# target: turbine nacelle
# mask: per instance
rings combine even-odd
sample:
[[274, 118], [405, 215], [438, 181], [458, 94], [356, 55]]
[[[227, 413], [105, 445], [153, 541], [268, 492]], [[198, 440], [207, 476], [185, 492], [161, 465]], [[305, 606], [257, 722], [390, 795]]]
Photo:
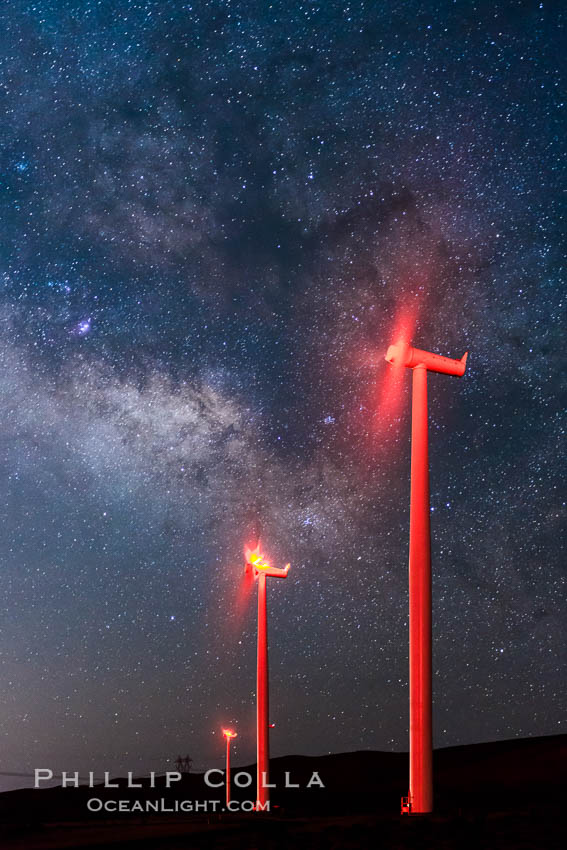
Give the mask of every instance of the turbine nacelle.
[[259, 552], [259, 545], [253, 550], [246, 546], [245, 553], [246, 562], [245, 569], [247, 572], [252, 570], [256, 578], [262, 573], [267, 576], [281, 578], [286, 578], [290, 567], [289, 563], [282, 569], [273, 567], [265, 560], [263, 555]]
[[384, 358], [393, 365], [414, 368], [418, 366], [425, 366], [426, 370], [458, 376], [462, 376], [465, 372], [468, 353], [467, 351], [459, 361], [443, 356], [415, 348], [400, 340], [397, 344], [390, 345]]

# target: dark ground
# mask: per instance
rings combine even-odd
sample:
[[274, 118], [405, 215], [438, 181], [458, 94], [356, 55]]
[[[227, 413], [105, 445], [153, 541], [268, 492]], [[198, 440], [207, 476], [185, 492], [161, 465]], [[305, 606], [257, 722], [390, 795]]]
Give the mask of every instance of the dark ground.
[[[567, 846], [565, 823], [565, 763], [567, 736], [552, 736], [444, 749], [435, 752], [435, 814], [425, 818], [399, 817], [399, 799], [407, 784], [407, 754], [359, 752], [317, 757], [289, 756], [271, 761], [271, 780], [279, 786], [272, 793], [273, 811], [269, 814], [107, 814], [87, 812], [86, 801], [90, 798], [138, 799], [193, 800], [220, 799], [224, 789], [207, 789], [200, 774], [190, 774], [167, 792], [160, 777], [154, 790], [113, 789], [100, 788], [21, 790], [0, 794], [0, 834], [4, 850], [54, 850], [58, 848], [146, 848], [150, 850], [192, 848], [283, 850], [287, 848], [382, 848], [386, 850], [466, 848], [512, 848], [516, 850], [549, 850]], [[313, 771], [318, 771], [326, 789], [304, 787]], [[302, 786], [299, 790], [283, 789], [285, 770]], [[254, 795], [234, 789], [234, 799], [249, 800]], [[255, 774], [253, 766], [240, 769]]]

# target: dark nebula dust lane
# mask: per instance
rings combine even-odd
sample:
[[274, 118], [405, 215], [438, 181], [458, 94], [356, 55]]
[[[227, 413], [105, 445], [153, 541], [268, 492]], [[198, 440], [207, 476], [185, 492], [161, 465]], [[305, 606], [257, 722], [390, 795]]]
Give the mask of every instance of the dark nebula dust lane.
[[563, 12], [553, 2], [300, 2], [15, 0], [0, 11], [0, 190], [2, 199], [0, 311], [1, 492], [0, 733], [5, 769], [158, 770], [181, 752], [205, 768], [223, 753], [222, 725], [235, 725], [234, 760], [251, 761], [254, 753], [254, 593], [243, 580], [243, 548], [256, 533], [273, 564], [292, 563], [289, 578], [269, 588], [273, 754], [407, 748], [407, 589], [410, 379], [383, 361], [387, 346], [398, 338], [454, 358], [471, 351], [463, 379], [432, 375], [429, 382], [434, 608], [435, 746], [558, 733], [564, 720], [562, 492], [564, 239], [561, 197]]

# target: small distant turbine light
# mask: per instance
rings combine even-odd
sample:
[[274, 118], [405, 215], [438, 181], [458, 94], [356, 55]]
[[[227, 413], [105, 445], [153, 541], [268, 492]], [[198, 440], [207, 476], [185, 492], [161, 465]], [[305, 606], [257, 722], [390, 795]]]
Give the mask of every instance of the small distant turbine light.
[[232, 730], [223, 728], [222, 733], [226, 740], [226, 772], [225, 776], [226, 786], [226, 803], [228, 809], [231, 799], [231, 784], [230, 761], [230, 749], [231, 739], [237, 737], [237, 733]]

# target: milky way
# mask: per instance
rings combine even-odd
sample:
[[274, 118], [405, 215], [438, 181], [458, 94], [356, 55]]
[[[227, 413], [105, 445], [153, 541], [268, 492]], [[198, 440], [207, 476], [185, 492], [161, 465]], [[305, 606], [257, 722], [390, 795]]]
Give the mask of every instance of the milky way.
[[15, 0], [0, 12], [2, 245], [0, 252], [2, 595], [0, 679], [3, 769], [158, 770], [188, 751], [201, 769], [222, 756], [221, 724], [233, 723], [239, 731], [235, 756], [242, 764], [254, 754], [254, 622], [252, 600], [242, 596], [242, 552], [251, 522], [261, 523], [265, 550], [278, 566], [291, 560], [290, 578], [270, 588], [272, 754], [407, 748], [407, 566], [409, 486], [409, 373], [396, 404], [387, 403], [385, 351], [402, 316], [410, 316], [415, 345], [455, 357], [471, 351], [464, 378], [430, 378], [430, 435], [434, 595], [435, 742], [437, 746], [560, 732], [563, 713], [562, 559], [562, 251], [560, 185], [562, 13], [552, 2], [262, 2]]

